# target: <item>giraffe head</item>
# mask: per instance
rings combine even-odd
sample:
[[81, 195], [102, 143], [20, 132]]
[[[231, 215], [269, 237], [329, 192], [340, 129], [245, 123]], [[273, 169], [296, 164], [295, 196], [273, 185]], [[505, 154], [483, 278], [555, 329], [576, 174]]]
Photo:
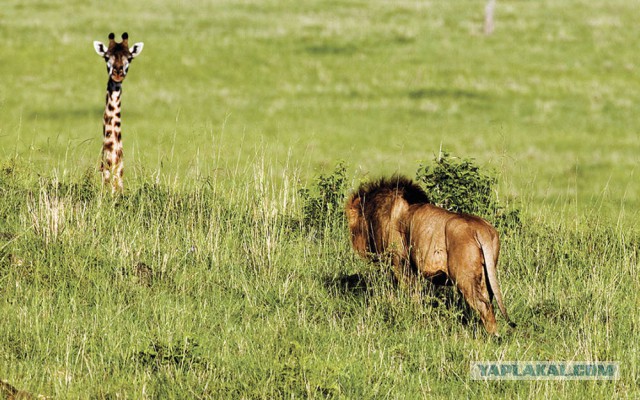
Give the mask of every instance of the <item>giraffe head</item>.
[[142, 42], [135, 43], [130, 49], [128, 46], [128, 35], [126, 32], [122, 34], [122, 42], [118, 43], [114, 40], [115, 36], [114, 33], [110, 33], [108, 46], [105, 46], [102, 42], [94, 41], [94, 48], [99, 55], [105, 59], [110, 79], [118, 83], [123, 81], [127, 73], [129, 65], [133, 59], [141, 53], [143, 46]]

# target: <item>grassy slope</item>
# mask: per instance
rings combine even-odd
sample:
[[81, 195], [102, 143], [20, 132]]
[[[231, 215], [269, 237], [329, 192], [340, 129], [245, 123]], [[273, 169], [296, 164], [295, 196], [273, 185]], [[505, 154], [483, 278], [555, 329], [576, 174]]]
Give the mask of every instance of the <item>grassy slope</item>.
[[[19, 172], [3, 173], [3, 246], [0, 258], [4, 322], [0, 328], [1, 374], [24, 389], [67, 397], [124, 395], [132, 397], [251, 397], [344, 395], [350, 398], [489, 395], [608, 397], [638, 394], [638, 344], [631, 333], [638, 324], [637, 237], [600, 225], [588, 230], [556, 225], [552, 217], [503, 236], [502, 285], [511, 315], [520, 325], [512, 332], [501, 322], [502, 341], [487, 338], [474, 315], [466, 325], [459, 306], [434, 305], [429, 297], [417, 302], [390, 285], [377, 267], [353, 258], [343, 226], [326, 232], [326, 239], [299, 226], [298, 194], [270, 184], [275, 176], [258, 166], [254, 171], [225, 180], [202, 182], [185, 193], [164, 184], [142, 183], [116, 202], [85, 180], [71, 186], [45, 180], [28, 186]], [[622, 378], [619, 382], [479, 383], [468, 380], [468, 365], [471, 360], [618, 360], [622, 362]], [[352, 274], [359, 274], [367, 288], [342, 286]], [[292, 188], [295, 171], [288, 171], [282, 179]], [[224, 189], [230, 180], [235, 190]]]
[[[533, 205], [548, 204], [558, 210], [569, 204], [584, 212], [600, 201], [605, 214], [614, 219], [638, 209], [640, 196], [633, 182], [640, 146], [634, 105], [638, 102], [635, 53], [630, 45], [636, 38], [637, 7], [628, 2], [503, 2], [497, 9], [498, 31], [490, 39], [480, 35], [482, 11], [476, 1], [434, 2], [241, 2], [141, 2], [108, 8], [83, 2], [43, 2], [10, 2], [2, 11], [3, 52], [8, 55], [0, 67], [3, 76], [10, 76], [1, 87], [0, 144], [4, 155], [20, 154], [38, 161], [42, 169], [57, 167], [62, 171], [93, 166], [100, 150], [100, 120], [106, 76], [101, 60], [92, 52], [91, 40], [106, 39], [107, 32], [128, 30], [133, 41], [146, 41], [144, 55], [133, 64], [123, 97], [125, 149], [129, 170], [141, 166], [190, 176], [226, 167], [226, 161], [250, 162], [257, 148], [268, 147], [270, 159], [284, 159], [290, 150], [305, 163], [305, 176], [338, 159], [347, 159], [357, 176], [395, 171], [412, 172], [420, 160], [430, 159], [443, 146], [457, 154], [475, 158], [502, 172], [505, 195], [517, 194]], [[69, 7], [74, 8], [74, 18], [66, 18]]]
[[[480, 37], [481, 9], [477, 1], [395, 3], [391, 2], [187, 2], [139, 2], [110, 10], [84, 2], [13, 2], [4, 5], [0, 15], [3, 41], [0, 89], [0, 150], [4, 159], [19, 156], [17, 172], [3, 172], [0, 272], [3, 323], [0, 329], [0, 377], [33, 391], [67, 397], [122, 393], [131, 397], [236, 394], [270, 397], [280, 392], [376, 397], [426, 394], [441, 395], [601, 396], [634, 394], [638, 383], [638, 347], [631, 334], [638, 326], [637, 238], [631, 229], [640, 201], [637, 185], [632, 184], [640, 152], [634, 105], [638, 103], [635, 51], [637, 8], [628, 2], [499, 2], [495, 36]], [[323, 241], [291, 230], [286, 220], [301, 210], [295, 189], [318, 169], [345, 158], [356, 179], [398, 170], [411, 175], [420, 160], [430, 159], [442, 145], [457, 154], [475, 158], [501, 172], [501, 197], [518, 196], [532, 228], [504, 237], [502, 279], [509, 309], [521, 327], [498, 344], [477, 331], [477, 322], [461, 325], [457, 309], [416, 304], [384, 283], [375, 267], [352, 258], [344, 230]], [[51, 185], [52, 168], [64, 182], [82, 182], [81, 173], [97, 163], [105, 72], [90, 42], [124, 30], [147, 45], [125, 84], [123, 128], [130, 186], [127, 197], [117, 204], [91, 190], [69, 193]], [[616, 383], [476, 383], [468, 380], [468, 361], [480, 359], [611, 359], [623, 362], [623, 379]], [[337, 289], [331, 279], [362, 272], [374, 290], [371, 295]], [[144, 275], [144, 265], [153, 270], [150, 283]]]

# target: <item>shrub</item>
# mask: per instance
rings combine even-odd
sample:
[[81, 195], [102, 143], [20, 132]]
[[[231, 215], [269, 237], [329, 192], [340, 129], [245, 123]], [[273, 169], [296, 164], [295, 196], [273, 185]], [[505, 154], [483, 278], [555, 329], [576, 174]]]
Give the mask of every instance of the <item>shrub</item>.
[[311, 229], [315, 229], [321, 232], [327, 228], [337, 226], [344, 222], [344, 205], [346, 186], [346, 168], [343, 162], [339, 162], [336, 166], [333, 172], [328, 175], [321, 174], [316, 180], [313, 189], [302, 188], [299, 192], [303, 202], [303, 218], [304, 226]]
[[520, 225], [519, 210], [508, 210], [500, 204], [495, 194], [496, 178], [481, 171], [479, 167], [475, 165], [472, 159], [462, 159], [451, 156], [446, 152], [441, 152], [434, 160], [433, 165], [420, 165], [416, 173], [416, 178], [424, 188], [432, 203], [454, 212], [474, 214], [483, 216], [496, 225], [502, 227], [514, 228]]

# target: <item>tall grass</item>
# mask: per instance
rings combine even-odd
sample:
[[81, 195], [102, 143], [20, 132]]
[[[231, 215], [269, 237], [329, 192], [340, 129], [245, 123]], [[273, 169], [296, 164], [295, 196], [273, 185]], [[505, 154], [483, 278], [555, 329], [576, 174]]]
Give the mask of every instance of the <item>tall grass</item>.
[[[132, 65], [123, 88], [123, 137], [127, 175], [141, 164], [150, 170], [192, 178], [239, 159], [241, 168], [251, 167], [255, 143], [272, 145], [269, 158], [284, 159], [289, 151], [310, 166], [299, 171], [306, 180], [337, 160], [352, 160], [349, 172], [363, 176], [412, 171], [418, 162], [431, 159], [441, 146], [505, 172], [504, 194], [517, 195], [557, 212], [570, 205], [582, 214], [604, 197], [600, 213], [614, 221], [623, 207], [627, 216], [619, 221], [630, 228], [640, 205], [640, 194], [634, 182], [640, 146], [635, 128], [640, 122], [633, 105], [640, 102], [633, 43], [638, 36], [638, 7], [626, 0], [505, 1], [496, 7], [496, 31], [489, 38], [481, 33], [484, 3], [476, 0], [397, 2], [374, 0], [367, 2], [285, 1], [195, 1], [178, 6], [168, 0], [115, 1], [110, 8], [77, 1], [54, 1], [46, 6], [34, 1], [7, 0], [0, 32], [4, 39], [0, 75], [8, 77], [0, 87], [0, 154], [7, 158], [17, 155], [31, 159], [40, 171], [86, 169], [95, 165], [99, 156], [106, 75], [103, 63], [90, 44], [113, 31], [130, 33], [132, 40], [145, 41], [145, 49]], [[78, 19], [69, 21], [68, 8], [73, 7]]]
[[[638, 292], [638, 185], [634, 184], [639, 160], [637, 54], [638, 6], [625, 0], [497, 1], [495, 31], [489, 38], [481, 33], [484, 2], [466, 0], [430, 2], [260, 1], [114, 1], [107, 7], [90, 2], [6, 0], [1, 11], [0, 132], [0, 377], [21, 390], [62, 398], [282, 398], [551, 397], [638, 398]], [[503, 229], [499, 274], [506, 305], [519, 328], [510, 331], [500, 319], [501, 340], [490, 339], [453, 290], [432, 291], [418, 300], [391, 285], [385, 268], [362, 261], [353, 254], [342, 221], [317, 223], [320, 216], [338, 217], [336, 197], [318, 195], [319, 183], [332, 184], [330, 166], [347, 159], [338, 195], [358, 181], [396, 172], [409, 175], [443, 148], [499, 172], [497, 195], [502, 204], [520, 209], [521, 229]], [[96, 174], [106, 77], [103, 63], [90, 46], [110, 32], [128, 31], [132, 40], [145, 42], [145, 50], [132, 65], [124, 85], [123, 124], [126, 171], [124, 196], [102, 193]], [[620, 360], [621, 380], [614, 382], [476, 382], [469, 379], [468, 364], [475, 360]]]
[[[630, 333], [638, 323], [638, 236], [596, 223], [586, 228], [556, 224], [556, 220], [528, 221], [519, 229], [504, 233], [500, 277], [508, 309], [520, 326], [512, 331], [501, 321], [502, 340], [491, 339], [453, 290], [445, 289], [417, 300], [392, 285], [384, 268], [358, 259], [352, 253], [344, 226], [337, 223], [322, 235], [305, 223], [297, 169], [290, 167], [280, 174], [258, 157], [252, 169], [220, 179], [203, 179], [185, 188], [171, 182], [131, 181], [124, 196], [114, 197], [100, 188], [95, 175], [68, 181], [46, 178], [34, 179], [27, 164], [4, 168], [2, 176], [0, 277], [4, 323], [0, 327], [0, 376], [22, 389], [61, 398], [126, 396], [130, 397], [263, 398], [286, 397], [401, 397], [517, 395], [530, 398], [545, 396], [632, 397], [638, 394], [638, 344]], [[469, 380], [469, 362], [477, 360], [615, 360], [621, 362], [621, 380], [614, 382], [479, 383]]]

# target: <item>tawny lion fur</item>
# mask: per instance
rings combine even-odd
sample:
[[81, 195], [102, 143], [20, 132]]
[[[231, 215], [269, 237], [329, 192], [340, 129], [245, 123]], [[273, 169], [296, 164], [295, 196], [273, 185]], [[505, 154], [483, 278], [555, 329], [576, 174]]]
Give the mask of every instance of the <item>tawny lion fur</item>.
[[418, 275], [436, 282], [444, 277], [454, 282], [471, 308], [478, 312], [487, 332], [497, 335], [497, 326], [492, 301], [494, 295], [502, 314], [511, 326], [515, 326], [508, 317], [498, 282], [496, 269], [500, 248], [498, 233], [488, 222], [477, 216], [453, 213], [430, 204], [427, 194], [416, 184], [409, 179], [401, 176], [395, 176], [363, 184], [349, 198], [346, 205], [346, 212], [353, 247], [360, 256], [378, 260], [388, 259], [393, 266], [395, 275], [399, 282], [416, 285]]

